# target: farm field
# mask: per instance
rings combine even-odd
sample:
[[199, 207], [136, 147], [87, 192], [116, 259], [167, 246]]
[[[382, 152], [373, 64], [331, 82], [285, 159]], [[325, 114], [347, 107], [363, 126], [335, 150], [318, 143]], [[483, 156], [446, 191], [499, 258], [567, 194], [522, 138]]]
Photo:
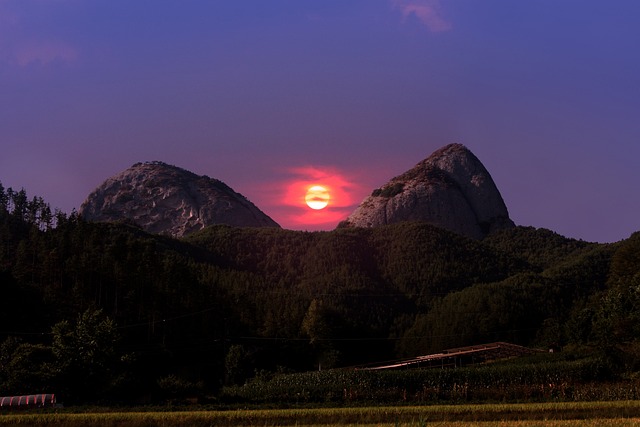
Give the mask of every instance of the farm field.
[[613, 402], [591, 402], [463, 405], [446, 405], [424, 406], [292, 409], [181, 411], [139, 411], [125, 412], [101, 411], [77, 413], [67, 409], [54, 413], [7, 413], [0, 415], [0, 426], [114, 427], [181, 426], [287, 426], [292, 425], [325, 426], [371, 425], [380, 426], [434, 426], [531, 427], [535, 426], [556, 427], [585, 426], [640, 426], [640, 401], [617, 401]]

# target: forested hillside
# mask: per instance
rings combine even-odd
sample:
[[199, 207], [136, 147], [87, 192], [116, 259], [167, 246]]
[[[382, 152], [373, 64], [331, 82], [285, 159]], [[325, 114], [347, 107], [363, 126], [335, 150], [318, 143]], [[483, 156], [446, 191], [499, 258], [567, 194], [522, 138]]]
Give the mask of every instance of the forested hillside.
[[636, 370], [640, 328], [640, 233], [616, 244], [598, 244], [568, 239], [548, 230], [520, 227], [495, 233], [478, 242], [423, 223], [405, 223], [369, 229], [348, 228], [327, 232], [301, 232], [270, 228], [237, 228], [216, 225], [181, 240], [146, 233], [130, 223], [86, 223], [76, 214], [53, 212], [41, 198], [29, 199], [25, 192], [0, 187], [0, 395], [54, 391], [64, 394], [69, 402], [122, 401], [129, 402], [164, 398], [178, 392], [213, 392], [224, 384], [242, 383], [248, 378], [268, 372], [289, 372], [348, 366], [426, 353], [452, 347], [501, 340], [526, 345], [603, 352], [619, 369]]

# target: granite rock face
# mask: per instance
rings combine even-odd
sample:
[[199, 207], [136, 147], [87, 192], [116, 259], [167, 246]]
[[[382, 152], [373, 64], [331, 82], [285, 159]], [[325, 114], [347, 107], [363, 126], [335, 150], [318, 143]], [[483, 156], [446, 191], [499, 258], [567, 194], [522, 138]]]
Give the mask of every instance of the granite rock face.
[[405, 221], [424, 221], [432, 224], [475, 239], [481, 239], [494, 230], [513, 227], [514, 223], [510, 218], [505, 204], [490, 174], [473, 153], [461, 144], [450, 144], [440, 149], [408, 171], [392, 179], [365, 199], [341, 226], [362, 227], [373, 227]]
[[223, 224], [242, 227], [279, 227], [279, 225], [247, 199], [220, 181], [206, 176], [200, 176], [186, 170], [161, 162], [146, 162], [136, 164], [122, 172], [108, 179], [89, 195], [82, 205], [79, 212], [85, 220], [99, 222], [106, 221], [131, 220], [148, 232], [180, 237], [214, 224]]

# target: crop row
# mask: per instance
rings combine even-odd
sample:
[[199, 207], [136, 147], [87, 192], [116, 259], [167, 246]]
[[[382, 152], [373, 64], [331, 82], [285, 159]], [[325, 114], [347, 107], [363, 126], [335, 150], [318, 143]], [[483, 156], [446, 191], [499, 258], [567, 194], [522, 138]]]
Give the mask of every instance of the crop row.
[[[607, 419], [621, 420], [640, 416], [640, 403], [631, 401], [619, 402], [600, 402], [525, 404], [457, 405], [402, 406], [377, 406], [350, 408], [332, 408], [206, 411], [168, 411], [100, 412], [76, 413], [68, 412], [33, 414], [13, 414], [0, 416], [0, 426], [13, 426], [102, 427], [137, 427], [162, 425], [167, 427], [188, 425], [194, 427], [215, 425], [232, 427], [251, 425], [382, 425], [386, 424], [410, 426], [427, 425], [463, 425], [468, 426], [480, 422], [500, 421], [500, 426], [512, 425], [517, 426], [574, 426], [587, 424], [587, 420], [593, 420], [587, 425], [623, 425], [618, 423], [606, 424]], [[557, 422], [560, 420], [572, 420], [568, 423]], [[537, 420], [535, 424], [525, 422]]]
[[351, 403], [362, 402], [413, 403], [481, 401], [499, 401], [600, 400], [637, 399], [640, 395], [640, 389], [635, 383], [613, 384], [601, 381], [603, 374], [603, 366], [598, 359], [583, 359], [576, 361], [565, 361], [544, 363], [516, 364], [450, 369], [398, 370], [392, 371], [344, 370], [333, 370], [274, 376], [270, 378], [258, 378], [242, 386], [230, 387], [223, 390], [222, 398], [228, 402], [275, 403], [297, 404], [312, 403]]

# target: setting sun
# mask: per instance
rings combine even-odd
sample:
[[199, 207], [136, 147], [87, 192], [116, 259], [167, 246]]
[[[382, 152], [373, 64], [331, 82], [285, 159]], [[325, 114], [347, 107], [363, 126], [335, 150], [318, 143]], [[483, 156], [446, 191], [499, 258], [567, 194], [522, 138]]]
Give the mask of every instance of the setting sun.
[[303, 166], [291, 167], [283, 170], [284, 175], [282, 180], [274, 183], [270, 186], [272, 193], [263, 192], [265, 198], [262, 204], [269, 207], [275, 221], [291, 229], [313, 231], [333, 229], [353, 211], [359, 201], [368, 193], [368, 189], [363, 189], [359, 183], [362, 178], [351, 172], [346, 172], [334, 167], [325, 165], [320, 167], [310, 166]]
[[312, 209], [316, 210], [320, 210], [326, 207], [329, 203], [330, 197], [328, 190], [324, 187], [319, 185], [309, 187], [305, 196], [305, 201], [308, 206]]

